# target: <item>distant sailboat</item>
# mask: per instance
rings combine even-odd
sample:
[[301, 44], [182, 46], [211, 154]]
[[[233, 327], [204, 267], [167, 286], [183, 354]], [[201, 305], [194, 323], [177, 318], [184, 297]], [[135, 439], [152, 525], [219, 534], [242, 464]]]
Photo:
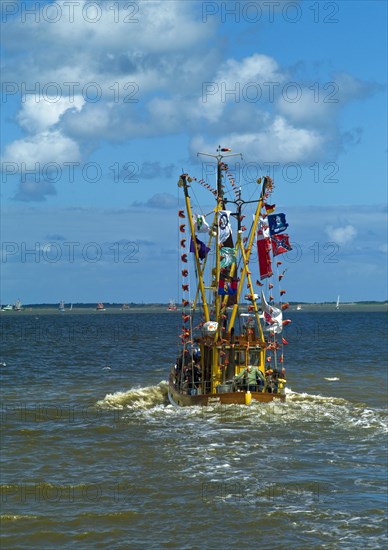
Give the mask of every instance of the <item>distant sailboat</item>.
[[339, 310], [340, 296], [338, 295], [336, 303], [336, 306], [335, 306], [337, 310]]
[[177, 308], [176, 304], [174, 300], [170, 300], [167, 310], [170, 311], [177, 311]]
[[15, 303], [14, 308], [15, 311], [21, 311], [22, 309], [22, 304], [19, 298]]
[[104, 311], [106, 310], [103, 303], [98, 303], [96, 307], [96, 310], [99, 311]]
[[65, 304], [63, 300], [59, 303], [59, 311], [64, 312], [65, 312]]
[[302, 310], [302, 306], [299, 304], [298, 306], [297, 304], [296, 310], [298, 311]]

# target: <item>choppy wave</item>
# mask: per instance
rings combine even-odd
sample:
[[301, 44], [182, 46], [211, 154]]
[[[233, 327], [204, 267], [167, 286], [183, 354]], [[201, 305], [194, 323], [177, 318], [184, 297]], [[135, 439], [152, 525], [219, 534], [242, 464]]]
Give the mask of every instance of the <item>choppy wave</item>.
[[0, 520], [1, 522], [12, 521], [24, 521], [34, 519], [38, 519], [41, 517], [37, 515], [17, 514], [3, 514], [0, 516]]
[[300, 417], [305, 413], [307, 418], [315, 419], [314, 421], [331, 425], [335, 427], [366, 429], [373, 428], [384, 433], [387, 433], [387, 411], [382, 409], [374, 409], [362, 403], [351, 402], [343, 398], [337, 397], [317, 395], [305, 393], [297, 393], [289, 390], [287, 394], [287, 402], [291, 416], [293, 411]]
[[133, 388], [125, 392], [116, 392], [112, 394], [108, 394], [101, 400], [96, 403], [96, 406], [105, 409], [113, 409], [124, 410], [128, 408], [149, 409], [158, 405], [168, 404], [168, 399], [167, 395], [168, 389], [168, 383], [165, 381], [161, 381], [158, 385], [138, 388]]
[[109, 394], [95, 404], [100, 409], [114, 409], [134, 412], [145, 415], [150, 419], [157, 415], [159, 419], [173, 417], [202, 420], [210, 422], [237, 422], [242, 421], [251, 425], [259, 420], [270, 423], [274, 422], [292, 427], [311, 424], [323, 426], [327, 429], [372, 430], [381, 433], [387, 433], [387, 411], [368, 407], [362, 403], [353, 403], [343, 398], [294, 392], [291, 388], [286, 389], [287, 399], [285, 403], [271, 402], [266, 404], [253, 402], [249, 407], [242, 405], [226, 405], [214, 404], [206, 407], [198, 406], [179, 408], [174, 408], [169, 404], [167, 394], [169, 384], [165, 381], [161, 381], [158, 385], [131, 389], [125, 392], [117, 392]]

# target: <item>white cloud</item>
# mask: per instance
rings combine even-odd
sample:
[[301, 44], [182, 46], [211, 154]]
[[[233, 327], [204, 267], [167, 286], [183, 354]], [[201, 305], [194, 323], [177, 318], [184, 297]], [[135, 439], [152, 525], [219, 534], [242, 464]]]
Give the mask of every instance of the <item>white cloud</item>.
[[356, 235], [357, 235], [357, 231], [355, 227], [349, 224], [343, 227], [337, 227], [329, 225], [325, 229], [326, 233], [331, 240], [339, 245], [343, 245], [348, 243], [353, 240]]
[[[4, 160], [15, 162], [46, 162], [77, 161], [81, 151], [91, 150], [99, 140], [123, 141], [129, 138], [186, 134], [192, 139], [191, 147], [206, 141], [205, 136], [217, 146], [221, 141], [244, 152], [248, 158], [280, 163], [293, 162], [304, 163], [335, 158], [344, 139], [337, 129], [337, 114], [347, 101], [370, 94], [370, 87], [347, 74], [338, 75], [341, 98], [340, 104], [316, 100], [314, 92], [304, 83], [300, 100], [293, 102], [282, 96], [271, 100], [268, 83], [274, 84], [276, 93], [295, 78], [292, 70], [282, 68], [274, 58], [257, 51], [241, 59], [230, 58], [222, 62], [224, 44], [221, 38], [214, 40], [218, 18], [211, 18], [204, 24], [201, 20], [201, 9], [198, 2], [146, 0], [135, 3], [100, 1], [89, 3], [85, 0], [74, 3], [58, 0], [54, 4], [36, 3], [42, 14], [39, 25], [29, 16], [22, 24], [17, 18], [9, 19], [5, 41], [10, 56], [3, 68], [3, 79], [31, 90], [39, 77], [36, 94], [27, 94], [17, 117], [19, 125], [31, 135], [5, 146]], [[55, 104], [48, 96], [44, 101], [44, 91], [54, 90], [56, 84], [61, 97]], [[90, 100], [97, 90], [101, 94], [96, 101]], [[62, 15], [55, 23], [51, 23], [57, 12]], [[252, 100], [257, 90], [257, 101]]]
[[[18, 19], [8, 21], [6, 44], [10, 51], [23, 50], [24, 54], [16, 63], [5, 64], [3, 78], [10, 81], [25, 82], [28, 88], [35, 85], [37, 73], [41, 84], [55, 82], [61, 85], [67, 82], [78, 82], [78, 89], [91, 82], [97, 82], [104, 90], [105, 95], [111, 93], [108, 88], [116, 82], [123, 84], [135, 80], [143, 92], [159, 87], [173, 87], [177, 83], [171, 80], [172, 73], [176, 75], [182, 69], [196, 73], [195, 67], [202, 72], [201, 51], [206, 55], [209, 48], [207, 42], [212, 37], [215, 22], [210, 21], [205, 25], [194, 15], [193, 4], [189, 2], [168, 2], [152, 0], [128, 3], [108, 1], [94, 2], [89, 6], [87, 1], [69, 2], [58, 0], [52, 8], [43, 3], [39, 4], [41, 15], [39, 25], [34, 21], [34, 17], [27, 17], [21, 30]], [[54, 18], [56, 10], [60, 16], [56, 22], [48, 22]], [[199, 60], [193, 67], [191, 62], [193, 58]], [[23, 43], [19, 38], [22, 29]]]
[[281, 114], [293, 123], [310, 127], [319, 127], [324, 128], [335, 125], [338, 111], [340, 105], [338, 93], [332, 97], [332, 101], [325, 101], [325, 94], [328, 92], [321, 92], [315, 95], [314, 91], [309, 88], [299, 86], [296, 82], [295, 86], [290, 83], [282, 89], [279, 97], [276, 102], [276, 107]]
[[277, 117], [268, 123], [267, 127], [263, 130], [247, 134], [242, 133], [238, 134], [233, 133], [225, 135], [214, 140], [211, 144], [205, 142], [203, 138], [196, 136], [191, 143], [191, 149], [194, 154], [198, 150], [215, 150], [218, 144], [221, 143], [233, 148], [234, 151], [243, 151], [247, 160], [258, 160], [268, 162], [278, 162], [282, 163], [295, 162], [306, 162], [310, 159], [319, 157], [324, 143], [324, 139], [318, 132], [301, 128], [297, 128], [291, 125], [282, 117]]
[[333, 75], [333, 82], [338, 88], [338, 95], [341, 102], [347, 102], [353, 100], [357, 100], [365, 98], [375, 93], [385, 90], [387, 88], [375, 82], [369, 82], [363, 81], [345, 72], [340, 72]]
[[61, 97], [56, 102], [54, 97], [44, 97], [40, 96], [36, 97], [33, 95], [26, 95], [23, 101], [22, 108], [16, 118], [21, 126], [30, 133], [36, 132], [40, 132], [49, 128], [57, 123], [65, 112], [72, 109], [76, 112], [80, 112], [85, 102], [82, 96], [76, 96], [71, 100], [65, 97]]
[[56, 195], [56, 189], [52, 183], [40, 177], [37, 182], [33, 176], [29, 178], [22, 179], [19, 183], [18, 189], [14, 197], [15, 200], [27, 202], [31, 201], [38, 202], [45, 201], [47, 195]]
[[245, 103], [249, 103], [256, 108], [269, 102], [270, 82], [279, 84], [285, 80], [285, 75], [281, 72], [275, 59], [261, 54], [254, 54], [241, 60], [229, 59], [220, 67], [210, 81], [202, 83], [202, 95], [197, 104], [198, 112], [211, 122], [217, 122], [222, 115], [227, 105], [234, 104], [238, 106]]
[[50, 163], [56, 163], [61, 165], [65, 162], [78, 162], [81, 157], [79, 146], [76, 142], [62, 134], [58, 129], [54, 131], [46, 131], [40, 132], [30, 137], [26, 137], [13, 142], [6, 147], [2, 161], [5, 163], [15, 163], [19, 170], [23, 171], [22, 163], [25, 163], [24, 170], [30, 170], [34, 168], [38, 162], [40, 169], [44, 171], [44, 166]]

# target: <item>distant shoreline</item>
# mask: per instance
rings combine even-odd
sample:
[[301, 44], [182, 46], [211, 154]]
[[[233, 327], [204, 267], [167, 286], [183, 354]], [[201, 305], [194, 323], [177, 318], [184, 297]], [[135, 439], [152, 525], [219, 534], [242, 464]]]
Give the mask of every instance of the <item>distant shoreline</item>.
[[[26, 304], [20, 311], [12, 310], [5, 311], [1, 309], [0, 316], [16, 316], [26, 314], [30, 315], [37, 314], [56, 314], [64, 316], [74, 314], [94, 314], [98, 315], [111, 314], [152, 313], [161, 313], [165, 312], [173, 315], [182, 311], [182, 308], [178, 306], [177, 310], [173, 311], [168, 311], [168, 304], [131, 304], [127, 309], [118, 304], [106, 304], [104, 310], [97, 310], [95, 305], [91, 304], [74, 304], [71, 310], [69, 306], [65, 307], [65, 311], [60, 311], [57, 304]], [[303, 314], [303, 312], [320, 312], [324, 313], [329, 312], [336, 314], [340, 312], [377, 312], [388, 311], [388, 302], [365, 302], [343, 303], [337, 312], [334, 302], [330, 303], [307, 303], [300, 302], [296, 303], [291, 303], [287, 311], [299, 314]], [[297, 310], [297, 305], [301, 306], [301, 310]]]

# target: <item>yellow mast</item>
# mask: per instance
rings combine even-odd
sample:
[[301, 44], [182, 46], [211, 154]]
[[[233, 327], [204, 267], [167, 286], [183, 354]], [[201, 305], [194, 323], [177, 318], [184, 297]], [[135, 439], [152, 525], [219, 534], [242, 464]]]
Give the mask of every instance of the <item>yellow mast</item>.
[[[208, 239], [207, 246], [210, 248], [213, 236], [213, 229], [215, 226], [217, 218], [217, 213], [216, 213], [213, 220], [210, 239]], [[205, 271], [206, 266], [207, 262], [207, 255], [203, 262], [201, 269], [198, 275], [198, 277], [202, 278]], [[197, 286], [195, 297], [193, 303], [193, 309], [195, 309], [197, 304], [199, 291], [198, 287]]]
[[201, 272], [201, 268], [198, 249], [196, 245], [196, 238], [194, 225], [191, 208], [190, 199], [188, 192], [187, 176], [186, 174], [182, 174], [178, 185], [183, 186], [185, 199], [186, 208], [190, 229], [191, 236], [193, 240], [194, 244], [194, 248], [196, 267], [198, 275], [199, 283], [199, 287], [201, 294], [203, 305], [205, 320], [206, 322], [210, 320], [204, 284]]
[[[237, 294], [236, 304], [234, 304], [231, 316], [228, 327], [228, 333], [234, 326], [234, 325], [238, 309], [239, 302], [244, 283], [246, 272], [247, 274], [247, 265], [248, 265], [256, 232], [260, 214], [262, 208], [264, 197], [264, 186], [258, 203], [256, 209], [253, 223], [251, 233], [249, 238], [248, 245], [245, 252], [240, 236], [239, 237], [240, 249], [242, 250], [242, 254], [244, 263], [242, 274], [238, 285]], [[261, 339], [264, 340], [261, 324], [257, 318], [260, 336]], [[253, 296], [253, 290], [251, 282], [250, 284], [250, 291]], [[257, 310], [256, 303], [255, 305]]]
[[220, 255], [219, 232], [219, 225], [218, 212], [224, 209], [225, 207], [224, 195], [222, 183], [222, 161], [224, 157], [238, 156], [242, 157], [241, 153], [223, 155], [220, 153], [224, 150], [219, 146], [217, 150], [218, 155], [214, 155], [205, 153], [199, 153], [197, 154], [211, 157], [217, 159], [217, 205], [215, 209], [217, 223], [215, 224], [217, 229], [216, 234], [216, 263], [213, 275], [215, 284], [214, 295], [215, 319], [218, 325], [212, 350], [211, 381], [211, 393], [216, 393], [216, 384], [220, 383], [222, 375], [219, 362], [219, 350], [216, 343], [219, 342], [222, 328], [222, 302], [221, 297], [218, 293], [218, 285], [220, 278]]

